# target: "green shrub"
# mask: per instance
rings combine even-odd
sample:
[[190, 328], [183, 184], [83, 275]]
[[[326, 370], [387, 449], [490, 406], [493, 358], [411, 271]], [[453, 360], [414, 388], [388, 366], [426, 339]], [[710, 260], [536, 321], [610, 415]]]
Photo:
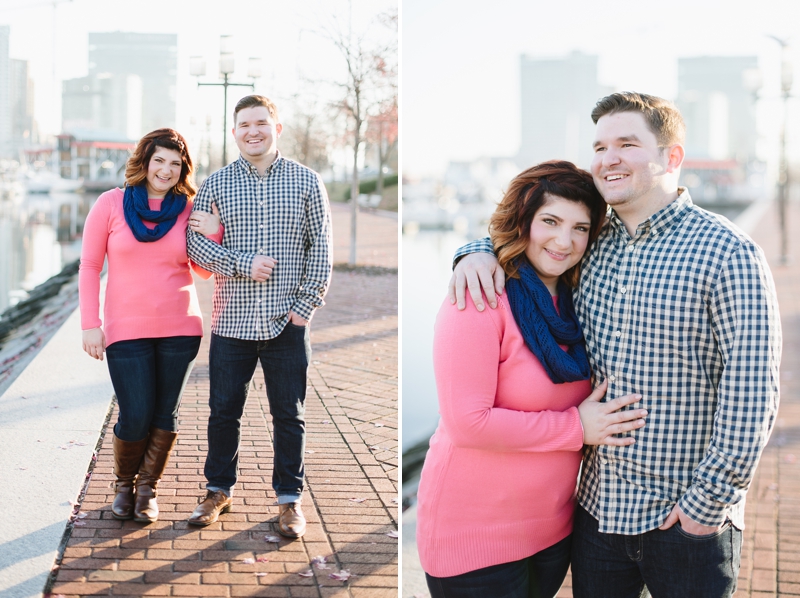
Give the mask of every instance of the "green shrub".
[[[362, 194], [373, 194], [377, 188], [377, 178], [373, 179], [369, 179], [359, 182], [359, 192]], [[384, 176], [384, 188], [395, 186], [398, 184], [398, 174], [392, 174]], [[349, 200], [351, 195], [350, 192], [351, 188], [349, 186], [344, 195], [344, 200]]]

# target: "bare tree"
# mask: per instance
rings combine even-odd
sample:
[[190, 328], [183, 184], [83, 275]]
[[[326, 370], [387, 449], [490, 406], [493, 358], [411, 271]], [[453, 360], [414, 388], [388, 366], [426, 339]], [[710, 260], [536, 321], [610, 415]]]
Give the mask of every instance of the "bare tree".
[[312, 93], [295, 94], [292, 98], [292, 109], [282, 135], [281, 145], [285, 150], [286, 155], [294, 158], [303, 164], [319, 172], [329, 167], [328, 150], [330, 134], [325, 125], [329, 121], [324, 117], [324, 110], [320, 110], [319, 101]]
[[369, 118], [366, 134], [367, 141], [376, 147], [378, 155], [378, 171], [376, 193], [382, 194], [384, 187], [384, 169], [389, 157], [396, 147], [398, 138], [397, 98], [395, 95], [376, 116]]
[[343, 92], [337, 106], [348, 116], [350, 137], [353, 151], [353, 168], [351, 184], [351, 238], [349, 262], [353, 266], [356, 261], [356, 224], [359, 190], [358, 156], [363, 140], [363, 129], [370, 116], [377, 114], [389, 97], [396, 96], [397, 58], [397, 10], [391, 13], [380, 15], [376, 20], [381, 30], [376, 36], [376, 22], [362, 32], [353, 32], [351, 25], [346, 27], [335, 17], [331, 19], [329, 25], [323, 28], [323, 35], [331, 41], [344, 59], [347, 75], [346, 80], [333, 83]]

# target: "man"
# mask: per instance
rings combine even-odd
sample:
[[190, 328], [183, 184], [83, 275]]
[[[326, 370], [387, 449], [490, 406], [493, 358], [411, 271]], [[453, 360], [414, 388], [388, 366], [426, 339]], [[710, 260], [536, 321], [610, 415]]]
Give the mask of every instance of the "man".
[[241, 153], [239, 159], [210, 176], [202, 186], [195, 201], [193, 217], [218, 210], [225, 231], [221, 246], [190, 230], [186, 233], [189, 257], [215, 274], [209, 362], [210, 382], [208, 449], [204, 472], [208, 482], [206, 497], [187, 521], [192, 525], [208, 526], [230, 509], [237, 472], [241, 420], [249, 384], [259, 360], [262, 366], [274, 429], [274, 457], [272, 483], [279, 505], [278, 532], [292, 539], [304, 535], [306, 523], [300, 507], [304, 481], [304, 458], [305, 438], [304, 405], [307, 369], [310, 353], [308, 324], [317, 308], [321, 306], [329, 284], [332, 262], [330, 210], [325, 189], [317, 173], [281, 155], [276, 146], [282, 129], [275, 105], [264, 96], [252, 95], [239, 100], [234, 110], [233, 134]]
[[[597, 380], [608, 379], [607, 400], [630, 393], [642, 394], [639, 406], [649, 412], [646, 426], [636, 432], [635, 445], [587, 447], [579, 488], [573, 540], [573, 589], [575, 597], [640, 597], [647, 587], [654, 597], [708, 598], [730, 596], [735, 589], [739, 566], [746, 493], [777, 413], [781, 331], [773, 282], [761, 249], [729, 221], [694, 206], [686, 189], [678, 187], [685, 131], [682, 116], [670, 102], [652, 96], [625, 92], [600, 99], [591, 115], [597, 125], [591, 169], [595, 184], [611, 208], [599, 238], [584, 258], [580, 282], [573, 296], [584, 333], [592, 370]], [[459, 262], [450, 287], [450, 299], [463, 307], [465, 278], [478, 309], [483, 309], [482, 285], [492, 308], [503, 288], [503, 275], [494, 257], [478, 253]], [[485, 239], [462, 248], [458, 255], [492, 249]]]

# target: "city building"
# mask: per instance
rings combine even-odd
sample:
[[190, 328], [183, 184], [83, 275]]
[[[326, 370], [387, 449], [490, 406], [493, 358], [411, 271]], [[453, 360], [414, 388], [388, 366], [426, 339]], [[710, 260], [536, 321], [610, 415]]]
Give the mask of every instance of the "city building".
[[6, 25], [0, 25], [0, 158], [13, 158], [13, 154], [11, 114], [11, 78], [9, 49], [10, 27]]
[[682, 170], [682, 182], [691, 189], [693, 198], [714, 202], [749, 201], [765, 194], [767, 190], [766, 165], [757, 158], [757, 138], [755, 100], [753, 92], [746, 84], [748, 74], [759, 68], [756, 56], [737, 57], [705, 56], [678, 59], [678, 94], [676, 103], [684, 118], [687, 129], [685, 144], [686, 156]]
[[752, 90], [748, 90], [745, 84], [746, 73], [758, 67], [756, 56], [740, 57], [704, 56], [678, 59], [678, 96], [676, 102], [684, 117], [687, 127], [685, 150], [690, 159], [735, 160], [740, 163], [748, 163], [756, 158], [756, 144], [757, 138], [754, 95]]
[[163, 127], [174, 127], [176, 123], [177, 49], [177, 34], [147, 34], [123, 32], [89, 33], [88, 73], [86, 77], [63, 81], [62, 127], [68, 134], [71, 129], [94, 130], [101, 135], [137, 139], [146, 132]]
[[10, 59], [10, 75], [9, 98], [11, 121], [11, 135], [12, 149], [16, 155], [20, 150], [31, 145], [35, 137], [33, 113], [34, 106], [33, 83], [28, 74], [28, 61], [15, 59]]
[[598, 84], [598, 57], [575, 51], [562, 59], [541, 59], [522, 55], [520, 61], [521, 140], [517, 163], [521, 169], [545, 160], [556, 159], [566, 159], [588, 169], [592, 158], [592, 144], [594, 137], [594, 126], [590, 114], [598, 99], [608, 94], [611, 90]]

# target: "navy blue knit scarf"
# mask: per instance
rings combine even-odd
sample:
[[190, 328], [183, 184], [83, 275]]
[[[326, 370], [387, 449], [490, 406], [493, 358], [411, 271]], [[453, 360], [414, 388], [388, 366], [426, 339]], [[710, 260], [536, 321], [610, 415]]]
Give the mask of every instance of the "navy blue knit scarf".
[[[135, 238], [140, 242], [152, 242], [161, 239], [176, 223], [178, 215], [182, 213], [185, 208], [187, 200], [186, 195], [176, 195], [171, 190], [167, 192], [159, 211], [149, 210], [148, 193], [145, 184], [136, 186], [126, 186], [124, 193], [123, 204], [125, 219]], [[157, 223], [154, 229], [148, 229], [141, 220]]]
[[[588, 379], [590, 375], [589, 364], [584, 345], [584, 338], [574, 309], [571, 290], [562, 282], [558, 282], [558, 312], [555, 306], [550, 292], [529, 263], [525, 262], [519, 269], [520, 278], [509, 278], [506, 284], [508, 300], [513, 314], [528, 347], [541, 363], [551, 380], [557, 384]], [[559, 345], [568, 345], [568, 351], [564, 351]]]

